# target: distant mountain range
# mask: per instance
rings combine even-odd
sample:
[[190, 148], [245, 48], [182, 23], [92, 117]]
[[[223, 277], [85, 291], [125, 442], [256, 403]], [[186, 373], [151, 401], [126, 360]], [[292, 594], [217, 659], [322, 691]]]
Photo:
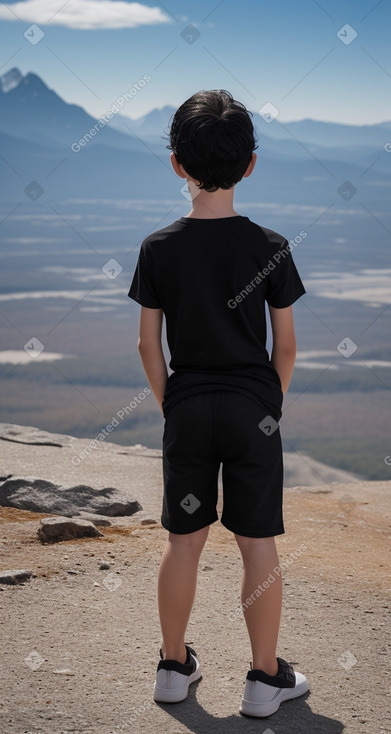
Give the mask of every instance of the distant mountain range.
[[[265, 148], [273, 148], [272, 141], [292, 141], [296, 138], [308, 145], [323, 148], [375, 148], [383, 145], [391, 137], [391, 121], [373, 125], [356, 126], [305, 119], [291, 122], [281, 123], [277, 117], [271, 122], [266, 122], [258, 112], [252, 111], [254, 125], [264, 141], [266, 141]], [[160, 109], [155, 109], [143, 116], [135, 120], [131, 119], [119, 114], [110, 122], [111, 126], [122, 133], [129, 134], [131, 130], [142, 133], [144, 137], [158, 140], [168, 127], [169, 121], [176, 111], [175, 107], [167, 105]]]
[[[135, 120], [116, 113], [110, 118], [96, 120], [80, 106], [67, 103], [36, 74], [30, 72], [24, 76], [14, 67], [0, 78], [0, 100], [2, 112], [0, 124], [0, 143], [3, 157], [2, 170], [6, 180], [9, 199], [20, 198], [21, 181], [38, 180], [52, 197], [77, 196], [142, 196], [161, 198], [177, 194], [182, 184], [172, 171], [166, 146], [169, 122], [176, 109], [170, 106], [156, 109]], [[319, 198], [319, 192], [328, 199], [330, 184], [333, 191], [345, 180], [360, 180], [365, 169], [375, 166], [360, 184], [367, 184], [375, 174], [378, 189], [388, 186], [391, 156], [384, 147], [391, 139], [391, 122], [368, 126], [343, 125], [306, 119], [298, 122], [282, 123], [277, 118], [268, 123], [255, 111], [253, 120], [258, 136], [258, 163], [251, 179], [251, 186], [243, 179], [238, 197], [248, 197], [247, 191], [259, 189], [264, 200], [303, 201], [310, 203]]]

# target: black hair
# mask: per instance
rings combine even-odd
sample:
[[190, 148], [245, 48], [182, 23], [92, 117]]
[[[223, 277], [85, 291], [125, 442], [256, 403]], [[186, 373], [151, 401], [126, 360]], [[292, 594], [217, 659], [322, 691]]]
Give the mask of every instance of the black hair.
[[212, 193], [219, 188], [228, 189], [241, 180], [252, 158], [253, 151], [257, 148], [255, 134], [250, 112], [226, 90], [203, 90], [194, 94], [181, 105], [173, 116], [169, 133], [170, 142], [166, 147], [173, 151], [177, 160], [189, 175], [200, 182], [199, 188]]

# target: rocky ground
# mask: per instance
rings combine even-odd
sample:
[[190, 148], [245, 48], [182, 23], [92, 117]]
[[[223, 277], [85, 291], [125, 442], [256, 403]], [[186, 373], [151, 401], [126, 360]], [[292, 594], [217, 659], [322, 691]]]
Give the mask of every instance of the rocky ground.
[[[36, 535], [42, 515], [13, 508], [0, 508], [0, 570], [32, 568], [33, 577], [22, 584], [0, 586], [1, 675], [0, 731], [5, 734], [122, 734], [126, 732], [173, 734], [232, 734], [260, 732], [267, 734], [368, 734], [391, 731], [389, 671], [389, 547], [391, 482], [333, 483], [285, 490], [285, 534], [277, 539], [281, 562], [284, 566], [284, 602], [278, 653], [307, 675], [311, 691], [303, 698], [282, 704], [278, 712], [268, 719], [250, 719], [237, 713], [251, 656], [244, 620], [239, 610], [241, 563], [234, 537], [218, 522], [213, 525], [201, 558], [197, 594], [186, 641], [195, 647], [203, 668], [203, 679], [191, 687], [187, 701], [170, 706], [153, 703], [152, 692], [161, 638], [156, 602], [156, 576], [167, 533], [159, 524], [162, 488], [160, 451], [119, 446], [107, 442], [76, 464], [72, 460], [87, 444], [87, 440], [64, 438], [56, 446], [1, 440], [1, 475], [35, 476], [63, 485], [86, 483], [96, 488], [112, 486], [141, 503], [143, 510], [128, 518], [110, 518], [111, 526], [99, 527], [104, 537], [84, 538], [43, 546]], [[157, 524], [144, 524], [153, 518]]]

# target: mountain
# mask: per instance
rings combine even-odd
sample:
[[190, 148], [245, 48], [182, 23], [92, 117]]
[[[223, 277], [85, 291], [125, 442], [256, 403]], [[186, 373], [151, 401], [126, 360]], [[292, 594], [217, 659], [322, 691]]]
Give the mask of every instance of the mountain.
[[[47, 87], [40, 77], [33, 73], [28, 73], [23, 77], [18, 69], [12, 69], [0, 78], [0, 102], [2, 110], [0, 127], [2, 132], [17, 137], [47, 146], [62, 147], [68, 148], [83, 137], [97, 124], [97, 120], [84, 111], [80, 106], [66, 103], [57, 93]], [[128, 150], [142, 150], [146, 147], [136, 138], [121, 133], [105, 125], [92, 138], [89, 144], [104, 144]]]
[[0, 132], [0, 148], [8, 165], [3, 166], [3, 181], [6, 175], [7, 191], [7, 202], [25, 200], [24, 188], [36, 180], [43, 189], [42, 201], [61, 200], [69, 197], [76, 198], [122, 198], [151, 198], [151, 180], [157, 192], [170, 190], [170, 175], [173, 189], [178, 192], [179, 187], [174, 173], [169, 163], [161, 161], [142, 146], [142, 150], [121, 150], [117, 146], [101, 145], [88, 146], [77, 155], [68, 150], [64, 153], [64, 148], [49, 146], [14, 137]]
[[[372, 125], [352, 125], [326, 122], [309, 119], [281, 123], [277, 117], [271, 123], [267, 123], [257, 112], [253, 111], [253, 122], [262, 140], [266, 140], [268, 150], [272, 148], [277, 149], [274, 141], [287, 141], [292, 142], [296, 138], [307, 145], [313, 145], [326, 148], [337, 148], [374, 147], [383, 146], [386, 141], [385, 135], [391, 135], [391, 121]], [[159, 139], [168, 128], [170, 119], [175, 112], [176, 107], [168, 106], [159, 109], [155, 109], [137, 119], [132, 119], [122, 115], [116, 115], [109, 124], [114, 128], [128, 134], [132, 130], [139, 131], [147, 138]]]
[[364, 146], [369, 147], [382, 147], [386, 141], [385, 133], [391, 135], [391, 121], [373, 125], [352, 125], [326, 122], [309, 119], [281, 123], [277, 118], [271, 123], [266, 123], [260, 116], [256, 114], [254, 122], [260, 132], [276, 140], [289, 140], [295, 137], [303, 142], [327, 148], [351, 148]]
[[11, 70], [0, 77], [0, 92], [4, 92], [4, 93], [8, 92], [19, 85], [23, 78], [21, 72], [16, 68], [12, 68]]
[[[90, 137], [88, 145], [108, 145], [128, 150], [146, 150], [149, 145], [153, 151], [166, 149], [170, 121], [175, 111], [175, 107], [167, 105], [135, 119], [116, 113], [103, 124], [91, 116], [80, 106], [66, 103], [56, 92], [48, 88], [41, 78], [32, 72], [23, 76], [17, 68], [13, 68], [0, 77], [0, 93], [2, 112], [0, 128], [3, 133], [49, 146], [63, 146], [68, 147], [85, 136], [96, 125], [98, 130], [94, 137]], [[347, 160], [357, 163], [357, 156], [364, 156], [376, 149], [382, 151], [387, 140], [387, 136], [391, 136], [391, 121], [372, 126], [346, 125], [306, 119], [299, 121], [281, 123], [278, 118], [268, 123], [254, 110], [253, 121], [259, 140], [259, 151], [277, 158], [289, 158], [296, 160], [305, 157], [305, 147], [314, 155], [322, 157]]]
[[[80, 106], [67, 103], [35, 73], [23, 74], [13, 67], [0, 78], [0, 101], [2, 108], [0, 131], [8, 200], [19, 199], [29, 181], [38, 181], [50, 197], [80, 196], [129, 197], [163, 198], [167, 196], [182, 199], [181, 189], [184, 183], [173, 174], [167, 148], [169, 123], [176, 108], [169, 106], [154, 110], [135, 120], [116, 114], [109, 120], [96, 120]], [[258, 162], [250, 182], [244, 178], [236, 194], [239, 201], [257, 198], [266, 201], [328, 205], [333, 201], [340, 185], [347, 180], [360, 189], [368, 205], [383, 204], [388, 194], [390, 157], [383, 146], [391, 136], [391, 123], [371, 126], [351, 126], [307, 120], [281, 124], [277, 118], [268, 124], [254, 111], [254, 122], [258, 136]]]
[[128, 135], [133, 129], [137, 134], [142, 133], [143, 137], [163, 141], [163, 137], [167, 132], [170, 119], [176, 111], [175, 107], [167, 105], [159, 109], [154, 109], [140, 118], [132, 119], [123, 115], [117, 114], [109, 123], [111, 127]]
[[[253, 111], [253, 123], [258, 139], [257, 155], [264, 155], [279, 159], [297, 161], [305, 157], [305, 151], [314, 156], [358, 164], [365, 168], [372, 163], [379, 153], [383, 154], [378, 164], [379, 169], [389, 172], [389, 159], [384, 150], [385, 143], [391, 140], [391, 121], [373, 125], [358, 126], [318, 121], [310, 119], [281, 123], [278, 117], [268, 124], [257, 112]], [[170, 121], [175, 111], [175, 107], [165, 106], [160, 109], [155, 109], [135, 120], [119, 114], [109, 122], [109, 126], [127, 135], [135, 133], [142, 136], [149, 144], [160, 148], [166, 146]]]

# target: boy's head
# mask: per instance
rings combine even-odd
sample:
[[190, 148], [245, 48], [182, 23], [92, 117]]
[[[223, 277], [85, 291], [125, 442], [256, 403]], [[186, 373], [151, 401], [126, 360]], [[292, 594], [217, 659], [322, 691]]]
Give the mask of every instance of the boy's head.
[[200, 188], [212, 193], [218, 189], [229, 189], [242, 179], [252, 159], [253, 151], [257, 148], [254, 130], [249, 111], [226, 90], [203, 90], [193, 95], [180, 106], [173, 117], [169, 134], [170, 142], [166, 147], [172, 150], [178, 163], [182, 165], [187, 174], [200, 182]]

